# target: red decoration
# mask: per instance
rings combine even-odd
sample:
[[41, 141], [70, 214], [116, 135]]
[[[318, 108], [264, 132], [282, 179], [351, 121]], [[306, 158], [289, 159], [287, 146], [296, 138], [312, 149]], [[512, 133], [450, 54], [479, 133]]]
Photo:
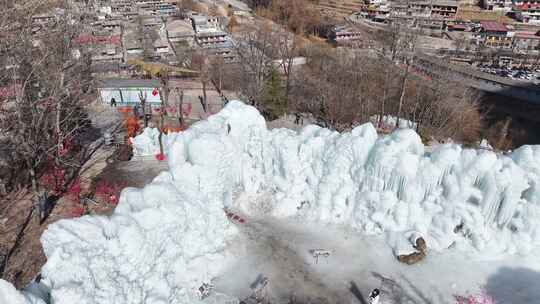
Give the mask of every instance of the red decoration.
[[154, 96], [157, 96], [159, 92], [158, 91], [158, 90], [154, 88], [151, 94]]
[[165, 155], [161, 153], [160, 153], [156, 155], [156, 159], [160, 161], [166, 160], [165, 159]]

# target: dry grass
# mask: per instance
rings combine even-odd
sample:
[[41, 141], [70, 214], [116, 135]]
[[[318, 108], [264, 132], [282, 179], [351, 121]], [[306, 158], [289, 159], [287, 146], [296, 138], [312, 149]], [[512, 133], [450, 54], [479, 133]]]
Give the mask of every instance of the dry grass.
[[341, 20], [346, 17], [357, 11], [359, 11], [364, 2], [359, 0], [320, 0], [315, 2], [313, 5], [317, 11], [319, 11], [321, 15], [325, 16], [329, 18], [337, 20]]

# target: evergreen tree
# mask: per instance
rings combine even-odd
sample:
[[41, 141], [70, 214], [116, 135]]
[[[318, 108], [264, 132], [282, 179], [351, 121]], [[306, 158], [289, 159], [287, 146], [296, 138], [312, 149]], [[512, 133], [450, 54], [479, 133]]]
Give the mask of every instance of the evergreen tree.
[[269, 118], [274, 119], [279, 117], [286, 113], [287, 107], [284, 91], [282, 84], [281, 78], [277, 69], [273, 68], [272, 67], [265, 83], [264, 92], [263, 98], [264, 102], [265, 111]]

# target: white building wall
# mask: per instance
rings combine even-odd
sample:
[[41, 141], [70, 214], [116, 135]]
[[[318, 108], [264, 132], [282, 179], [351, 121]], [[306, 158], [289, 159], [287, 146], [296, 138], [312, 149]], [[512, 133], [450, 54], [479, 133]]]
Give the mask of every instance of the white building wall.
[[123, 103], [140, 103], [139, 94], [142, 91], [147, 97], [146, 101], [150, 104], [161, 104], [161, 99], [158, 91], [156, 97], [151, 93], [155, 90], [152, 88], [99, 88], [99, 93], [102, 103], [110, 104], [112, 98], [114, 98], [117, 104], [120, 105]]

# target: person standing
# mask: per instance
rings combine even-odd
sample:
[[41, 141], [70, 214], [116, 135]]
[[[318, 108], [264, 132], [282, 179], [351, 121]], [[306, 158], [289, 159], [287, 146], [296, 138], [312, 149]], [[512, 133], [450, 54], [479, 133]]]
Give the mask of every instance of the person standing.
[[370, 293], [369, 298], [369, 303], [372, 304], [379, 304], [380, 300], [380, 290], [376, 288]]
[[111, 98], [110, 104], [112, 107], [116, 107], [117, 105], [115, 98], [113, 98], [115, 97]]
[[137, 120], [140, 119], [139, 109], [139, 105], [135, 105], [133, 108], [133, 113], [135, 117]]

